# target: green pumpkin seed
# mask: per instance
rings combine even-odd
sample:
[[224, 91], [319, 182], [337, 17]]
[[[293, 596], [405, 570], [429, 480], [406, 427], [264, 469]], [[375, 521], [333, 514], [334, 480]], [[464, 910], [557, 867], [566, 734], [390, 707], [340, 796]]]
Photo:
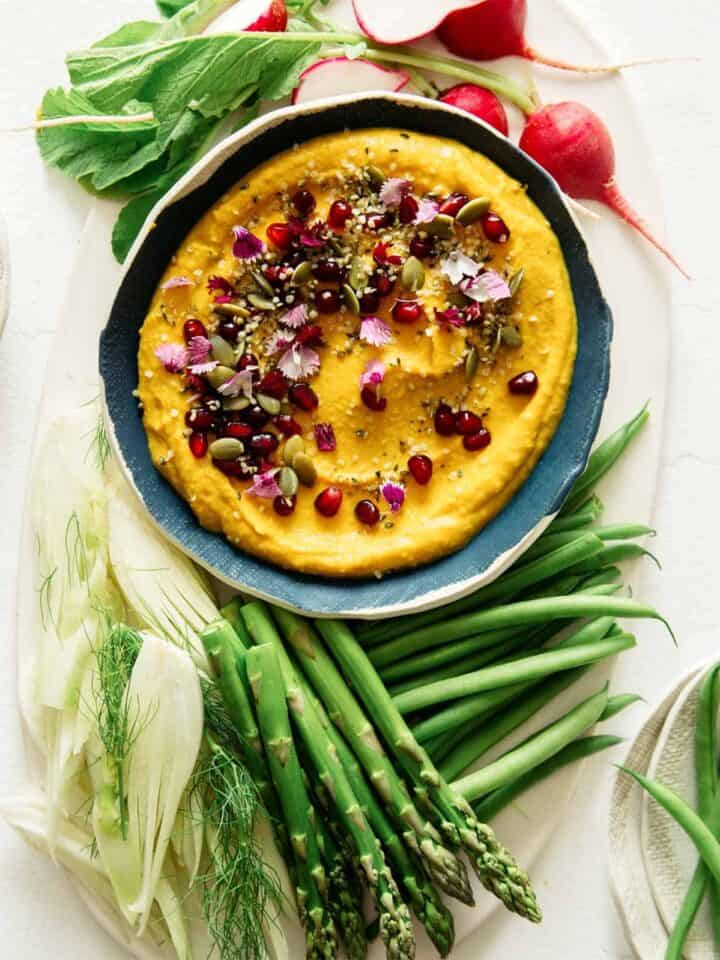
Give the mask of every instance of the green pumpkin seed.
[[212, 358], [222, 364], [229, 367], [234, 366], [236, 359], [234, 350], [225, 339], [217, 335], [211, 335], [209, 339], [212, 347]]
[[295, 269], [292, 276], [292, 282], [296, 285], [300, 286], [306, 284], [312, 278], [312, 267], [310, 261], [302, 261]]
[[351, 285], [345, 282], [342, 286], [342, 291], [344, 303], [353, 314], [359, 314], [360, 310], [360, 304], [357, 296]]
[[211, 386], [216, 390], [234, 376], [235, 370], [228, 366], [223, 365], [219, 365], [207, 374], [207, 379]]
[[314, 464], [311, 458], [305, 452], [298, 452], [294, 457], [292, 461], [292, 467], [298, 478], [299, 482], [305, 486], [312, 487], [317, 477], [317, 472]]
[[252, 271], [252, 277], [257, 285], [266, 295], [272, 299], [274, 296], [275, 292], [272, 286], [260, 271]]
[[226, 461], [235, 460], [244, 453], [244, 444], [240, 440], [230, 437], [217, 439], [210, 444], [208, 449], [212, 458]]
[[457, 221], [466, 226], [470, 225], [478, 220], [487, 213], [490, 207], [490, 202], [487, 198], [479, 197], [471, 200], [462, 207], [456, 216]]
[[500, 331], [502, 342], [506, 345], [512, 347], [520, 347], [523, 343], [523, 338], [517, 329], [510, 325], [503, 325]]
[[360, 257], [356, 256], [352, 258], [348, 279], [350, 285], [356, 292], [365, 286], [366, 278], [366, 270], [364, 262]]
[[414, 256], [410, 256], [404, 263], [401, 273], [401, 283], [404, 289], [413, 292], [420, 290], [424, 286], [425, 280], [425, 270], [420, 260]]
[[294, 457], [299, 453], [304, 452], [305, 446], [303, 438], [300, 435], [296, 434], [288, 438], [284, 445], [282, 454], [284, 462], [291, 467]]
[[231, 303], [216, 303], [212, 305], [214, 311], [223, 315], [234, 317], [247, 318], [251, 315], [249, 310], [239, 304]]
[[287, 466], [280, 469], [277, 478], [277, 482], [284, 497], [293, 497], [297, 492], [299, 482], [297, 473], [290, 467]]
[[426, 225], [425, 228], [428, 234], [446, 239], [452, 237], [454, 233], [454, 221], [452, 217], [444, 214], [439, 214], [435, 219]]
[[510, 290], [511, 296], [515, 296], [521, 285], [524, 275], [524, 269], [520, 268], [510, 279], [508, 285]]
[[477, 372], [479, 365], [479, 355], [476, 347], [472, 345], [465, 359], [465, 380], [470, 383], [474, 378]]
[[230, 412], [238, 412], [247, 408], [251, 404], [248, 398], [244, 396], [240, 396], [238, 397], [223, 399], [222, 406], [223, 411]]
[[366, 178], [371, 184], [373, 186], [379, 189], [382, 186], [386, 179], [384, 173], [377, 167], [373, 165], [370, 165], [365, 168], [365, 174]]
[[256, 398], [257, 402], [265, 412], [271, 416], [276, 416], [280, 413], [281, 407], [281, 403], [279, 399], [265, 394], [257, 393]]
[[276, 308], [273, 301], [256, 293], [252, 292], [247, 295], [247, 299], [250, 304], [257, 309], [263, 311], [272, 311]]

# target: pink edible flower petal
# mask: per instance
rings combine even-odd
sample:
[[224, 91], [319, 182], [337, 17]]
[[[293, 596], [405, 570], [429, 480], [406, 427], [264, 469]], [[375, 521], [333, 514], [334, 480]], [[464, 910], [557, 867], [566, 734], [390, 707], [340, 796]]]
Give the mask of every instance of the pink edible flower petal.
[[222, 294], [214, 297], [214, 302], [219, 304], [226, 303], [230, 303], [235, 300], [235, 296], [228, 294]]
[[268, 355], [272, 355], [281, 351], [287, 350], [293, 342], [295, 337], [294, 333], [288, 330], [276, 330], [266, 341], [264, 345], [264, 352]]
[[320, 365], [320, 358], [316, 351], [304, 346], [294, 343], [278, 361], [277, 367], [288, 379], [298, 380], [313, 376], [318, 372]]
[[407, 179], [399, 178], [390, 178], [385, 180], [380, 189], [379, 196], [381, 203], [387, 208], [395, 208], [399, 205], [403, 197], [411, 188], [411, 183]]
[[179, 275], [171, 278], [164, 282], [161, 286], [162, 291], [190, 286], [194, 286], [194, 282], [186, 276]]
[[285, 315], [280, 318], [279, 323], [292, 329], [298, 329], [307, 323], [307, 309], [305, 303], [299, 303], [288, 311]]
[[[208, 278], [207, 285], [208, 292], [221, 291], [223, 295], [229, 298], [235, 293], [234, 286], [225, 278], [219, 275], [212, 275]], [[221, 302], [218, 297], [215, 302]]]
[[435, 201], [426, 197], [420, 203], [414, 220], [415, 224], [422, 224], [432, 222], [438, 214], [439, 210], [439, 204]]
[[452, 251], [447, 258], [440, 261], [440, 270], [449, 280], [451, 284], [456, 285], [460, 284], [464, 279], [477, 276], [481, 269], [481, 265], [460, 251]]
[[171, 343], [162, 344], [154, 350], [155, 355], [163, 365], [166, 371], [172, 373], [178, 373], [186, 366], [188, 359], [188, 351], [181, 344]]
[[382, 346], [388, 343], [391, 339], [392, 335], [390, 326], [380, 317], [372, 316], [364, 318], [361, 322], [360, 331], [359, 335], [361, 340], [373, 346]]
[[490, 301], [501, 301], [511, 297], [511, 291], [505, 279], [499, 274], [491, 269], [473, 278], [469, 278], [459, 284], [462, 292], [471, 299], [479, 303]]
[[242, 226], [235, 226], [232, 230], [234, 238], [232, 250], [234, 256], [239, 259], [246, 261], [251, 261], [257, 259], [265, 249], [265, 245], [263, 241], [248, 230]]
[[276, 479], [276, 471], [272, 469], [264, 472], [255, 474], [252, 481], [252, 485], [244, 492], [248, 495], [255, 496], [265, 499], [275, 499], [275, 497], [283, 495]]
[[332, 425], [329, 423], [318, 423], [314, 425], [314, 433], [317, 446], [319, 451], [324, 452], [332, 452], [337, 448], [336, 439]]
[[403, 485], [390, 481], [386, 481], [381, 486], [380, 490], [383, 497], [387, 502], [391, 512], [395, 513], [399, 511], [403, 505], [405, 498], [405, 489]]
[[368, 362], [361, 376], [360, 381], [361, 387], [372, 386], [376, 386], [382, 383], [384, 379], [386, 371], [386, 365], [381, 361], [375, 359]]
[[435, 317], [438, 322], [454, 328], [460, 328], [466, 326], [466, 320], [460, 311], [456, 306], [452, 306], [443, 311], [435, 310]]
[[242, 393], [247, 399], [252, 399], [253, 371], [250, 367], [236, 373], [227, 381], [218, 387], [218, 393], [226, 397], [237, 397]]
[[191, 338], [188, 345], [189, 364], [189, 369], [193, 374], [202, 375], [209, 373], [218, 365], [216, 361], [211, 359], [211, 342], [205, 337], [199, 336]]

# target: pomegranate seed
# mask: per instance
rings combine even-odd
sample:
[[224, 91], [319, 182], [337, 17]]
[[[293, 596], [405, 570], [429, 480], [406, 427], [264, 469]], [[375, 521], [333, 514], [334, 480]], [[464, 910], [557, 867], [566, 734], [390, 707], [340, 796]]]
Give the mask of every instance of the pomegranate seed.
[[423, 309], [419, 301], [398, 300], [393, 307], [392, 312], [393, 318], [397, 323], [408, 324], [414, 323], [423, 315]]
[[259, 366], [258, 358], [253, 353], [243, 353], [239, 359], [236, 366], [240, 371], [250, 368], [258, 368]]
[[340, 307], [340, 297], [337, 291], [332, 289], [327, 288], [317, 291], [314, 297], [314, 302], [318, 311], [323, 314], [329, 314], [337, 312]]
[[318, 397], [310, 386], [305, 383], [295, 383], [290, 388], [288, 394], [290, 402], [299, 407], [304, 411], [309, 412], [317, 408], [319, 403]]
[[326, 517], [333, 517], [338, 511], [342, 503], [343, 495], [342, 489], [336, 486], [329, 486], [317, 495], [314, 502], [316, 510], [322, 515]]
[[190, 390], [204, 397], [209, 391], [209, 385], [205, 379], [195, 374], [187, 374], [187, 385]]
[[380, 519], [380, 511], [373, 501], [367, 499], [363, 499], [356, 504], [355, 509], [356, 516], [360, 522], [368, 526], [374, 526]]
[[314, 210], [316, 206], [316, 202], [312, 192], [305, 190], [298, 190], [292, 198], [292, 203], [299, 216], [306, 219]]
[[517, 375], [508, 381], [508, 388], [511, 394], [531, 396], [537, 391], [539, 384], [538, 377], [534, 371], [526, 371]]
[[302, 427], [295, 419], [290, 416], [285, 414], [280, 414], [274, 420], [274, 424], [282, 434], [286, 437], [297, 435], [302, 433]]
[[441, 403], [436, 409], [434, 417], [434, 425], [437, 433], [444, 436], [449, 436], [456, 433], [457, 416], [450, 406], [445, 403]]
[[300, 345], [309, 346], [317, 346], [321, 344], [323, 335], [322, 328], [317, 325], [309, 325], [300, 329], [295, 336], [295, 342]]
[[206, 434], [202, 433], [194, 432], [189, 436], [189, 446], [193, 456], [199, 459], [205, 456], [208, 446], [208, 442]]
[[471, 411], [463, 410], [458, 413], [456, 420], [456, 427], [457, 433], [464, 436], [476, 434], [483, 429], [482, 419]]
[[468, 451], [475, 452], [485, 448], [491, 443], [491, 434], [484, 426], [477, 432], [464, 436], [463, 441], [463, 445]]
[[288, 267], [293, 269], [306, 260], [307, 258], [305, 251], [298, 249], [294, 249], [285, 254], [283, 258], [283, 264]]
[[258, 472], [258, 466], [251, 458], [243, 457], [233, 461], [213, 459], [213, 465], [227, 476], [243, 479], [248, 478]]
[[183, 327], [183, 334], [186, 342], [189, 343], [190, 340], [195, 337], [207, 337], [207, 331], [205, 325], [199, 320], [195, 318], [191, 318], [186, 320]]
[[277, 222], [269, 225], [267, 229], [267, 236], [269, 241], [276, 247], [283, 250], [288, 249], [292, 243], [293, 235], [290, 225], [283, 222]]
[[484, 233], [488, 240], [497, 243], [506, 243], [510, 237], [510, 233], [509, 229], [503, 220], [496, 214], [489, 212], [482, 217], [481, 222]]
[[221, 321], [218, 325], [217, 331], [220, 336], [232, 344], [236, 343], [241, 329], [230, 319]]
[[417, 234], [411, 241], [409, 247], [409, 253], [419, 259], [425, 259], [432, 255], [434, 248], [434, 242], [431, 236], [421, 237]]
[[290, 278], [292, 271], [286, 266], [279, 264], [268, 264], [263, 269], [263, 276], [274, 286], [281, 286], [284, 282]]
[[187, 411], [185, 417], [185, 422], [188, 427], [197, 432], [205, 432], [211, 430], [215, 425], [215, 416], [211, 411], [204, 408], [195, 407]]
[[366, 222], [367, 228], [372, 231], [378, 231], [383, 229], [392, 225], [394, 218], [391, 212], [387, 211], [383, 213], [372, 213], [367, 215]]
[[258, 392], [281, 400], [286, 394], [288, 387], [288, 382], [284, 375], [278, 370], [272, 370], [262, 377], [257, 386]]
[[377, 271], [369, 278], [369, 284], [377, 293], [381, 297], [389, 295], [396, 285], [396, 281], [385, 273]]
[[296, 506], [296, 496], [287, 497], [280, 495], [274, 498], [273, 503], [273, 507], [276, 513], [281, 516], [284, 517], [291, 515], [294, 511]]
[[439, 214], [455, 217], [463, 207], [469, 202], [469, 197], [465, 194], [458, 192], [454, 192], [441, 203], [438, 210]]
[[383, 396], [379, 395], [376, 388], [370, 385], [366, 385], [361, 392], [361, 399], [364, 405], [373, 411], [380, 412], [385, 410], [387, 405], [387, 399]]
[[327, 219], [330, 227], [335, 230], [343, 230], [348, 220], [352, 218], [353, 213], [351, 205], [343, 199], [334, 201], [330, 208]]
[[406, 224], [413, 223], [418, 212], [419, 206], [418, 201], [411, 194], [407, 194], [401, 198], [398, 210], [398, 216], [401, 223]]
[[360, 299], [360, 309], [362, 314], [374, 314], [379, 309], [380, 303], [380, 297], [375, 293], [364, 293]]
[[272, 433], [260, 433], [253, 436], [249, 441], [248, 446], [251, 452], [259, 456], [267, 457], [274, 453], [279, 444], [278, 437]]
[[337, 261], [333, 260], [319, 260], [313, 266], [313, 275], [321, 281], [332, 282], [338, 282], [342, 277], [343, 273], [343, 269]]
[[223, 431], [223, 435], [244, 441], [249, 439], [253, 434], [253, 428], [248, 424], [240, 422], [230, 422], [225, 425]]
[[433, 464], [431, 459], [425, 455], [419, 454], [411, 457], [408, 461], [408, 467], [413, 477], [418, 484], [425, 485], [430, 481], [433, 471]]
[[249, 424], [257, 430], [261, 430], [269, 420], [269, 416], [259, 404], [252, 404], [242, 412], [243, 420]]

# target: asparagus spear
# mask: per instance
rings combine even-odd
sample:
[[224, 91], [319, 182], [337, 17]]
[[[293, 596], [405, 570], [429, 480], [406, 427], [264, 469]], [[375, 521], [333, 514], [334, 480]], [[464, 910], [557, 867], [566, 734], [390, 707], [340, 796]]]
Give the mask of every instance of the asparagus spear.
[[425, 792], [445, 820], [446, 835], [458, 846], [465, 849], [482, 883], [512, 911], [534, 922], [540, 922], [541, 914], [528, 878], [498, 841], [490, 828], [478, 821], [468, 803], [451, 789], [438, 773], [428, 755], [415, 740], [369, 660], [347, 627], [339, 621], [317, 621], [318, 629], [339, 662], [346, 677], [350, 677], [379, 729], [399, 762], [421, 793]]
[[268, 646], [250, 649], [247, 654], [247, 670], [257, 706], [257, 712], [270, 770], [289, 831], [297, 875], [298, 901], [302, 920], [306, 933], [306, 956], [312, 960], [335, 960], [337, 953], [337, 940], [334, 924], [323, 899], [327, 891], [327, 880], [311, 819], [311, 805], [304, 785], [292, 735], [285, 699], [285, 690], [274, 650]]
[[[340, 822], [353, 842], [380, 916], [380, 934], [390, 960], [406, 960], [415, 956], [415, 941], [410, 912], [401, 897], [394, 879], [386, 864], [380, 844], [361, 809], [335, 751], [324, 730], [323, 725], [312, 703], [303, 693], [295, 668], [285, 652], [280, 639], [262, 603], [255, 603], [244, 606], [242, 612], [244, 621], [254, 641], [272, 650], [279, 661], [288, 705], [305, 748], [311, 759], [320, 781], [332, 799]], [[269, 644], [263, 641], [263, 637], [271, 637]]]
[[420, 853], [434, 882], [445, 892], [470, 905], [473, 901], [472, 893], [463, 864], [453, 853], [444, 847], [436, 830], [416, 809], [403, 782], [382, 747], [371, 724], [311, 626], [286, 610], [276, 609], [273, 614], [287, 641], [291, 644], [304, 671], [334, 724], [344, 734], [378, 794], [402, 827], [404, 840]]

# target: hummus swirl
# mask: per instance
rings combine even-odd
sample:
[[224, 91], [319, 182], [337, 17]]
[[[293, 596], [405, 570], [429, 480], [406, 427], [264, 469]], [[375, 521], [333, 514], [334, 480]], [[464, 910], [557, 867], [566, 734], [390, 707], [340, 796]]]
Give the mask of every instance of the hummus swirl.
[[[138, 357], [139, 397], [152, 460], [206, 528], [223, 533], [234, 546], [284, 567], [317, 575], [363, 577], [426, 563], [460, 548], [503, 508], [527, 477], [551, 439], [564, 410], [576, 353], [576, 316], [566, 267], [556, 235], [523, 187], [485, 157], [454, 141], [395, 129], [372, 129], [325, 136], [273, 157], [230, 190], [191, 230], [166, 270], [141, 329]], [[218, 319], [214, 301], [224, 291], [207, 287], [211, 277], [221, 276], [236, 288], [266, 260], [244, 262], [233, 254], [233, 228], [241, 225], [273, 251], [267, 226], [288, 220], [288, 209], [298, 189], [312, 193], [316, 205], [308, 224], [327, 219], [332, 202], [357, 197], [356, 184], [368, 165], [422, 201], [461, 193], [470, 198], [485, 198], [510, 231], [505, 242], [491, 242], [480, 221], [461, 228], [439, 244], [444, 251], [452, 244], [507, 281], [522, 269], [522, 282], [502, 308], [504, 329], [511, 327], [516, 336], [501, 336], [467, 375], [472, 326], [439, 321], [451, 303], [463, 302], [442, 269], [443, 253], [424, 258], [424, 283], [417, 292], [404, 293], [399, 282], [372, 313], [388, 325], [392, 339], [378, 347], [359, 338], [360, 317], [346, 306], [333, 313], [314, 313], [311, 291], [331, 284], [310, 282], [308, 323], [322, 327], [322, 343], [315, 346], [320, 370], [303, 377], [320, 401], [310, 412], [282, 401], [283, 412], [300, 424], [306, 452], [318, 473], [312, 488], [299, 486], [289, 515], [278, 513], [271, 499], [249, 493], [250, 481], [221, 472], [210, 455], [199, 456], [191, 449], [186, 415], [194, 394], [186, 373], [170, 372], [162, 347], [184, 344], [183, 325], [189, 317], [199, 318], [211, 334]], [[375, 243], [386, 239], [389, 253], [407, 259], [409, 237], [426, 234], [423, 223], [399, 233], [389, 227], [371, 235], [355, 215], [336, 235], [338, 243], [358, 242], [370, 267]], [[492, 440], [484, 449], [468, 449], [460, 435], [446, 436], [436, 430], [433, 417], [440, 403], [478, 415]], [[269, 315], [239, 320], [249, 325], [247, 349], [258, 358], [262, 375], [278, 361], [265, 351], [278, 322]], [[360, 379], [373, 360], [385, 369], [380, 389], [387, 405], [380, 411], [362, 402]], [[343, 501], [335, 516], [324, 516], [315, 505], [316, 496], [328, 486], [341, 488]], [[396, 323], [392, 309], [398, 299], [411, 298], [423, 307], [420, 321]], [[413, 455], [431, 458], [432, 479], [420, 485], [407, 467]], [[354, 507], [363, 498], [376, 503], [381, 518], [371, 527], [359, 520]], [[394, 512], [379, 490], [386, 480], [404, 489], [404, 503]], [[331, 424], [336, 449], [320, 451], [313, 430], [316, 423]], [[283, 438], [271, 421], [261, 430], [279, 435], [280, 447], [261, 467], [270, 474], [282, 466]], [[508, 381], [527, 370], [536, 376], [535, 392], [512, 392]]]

